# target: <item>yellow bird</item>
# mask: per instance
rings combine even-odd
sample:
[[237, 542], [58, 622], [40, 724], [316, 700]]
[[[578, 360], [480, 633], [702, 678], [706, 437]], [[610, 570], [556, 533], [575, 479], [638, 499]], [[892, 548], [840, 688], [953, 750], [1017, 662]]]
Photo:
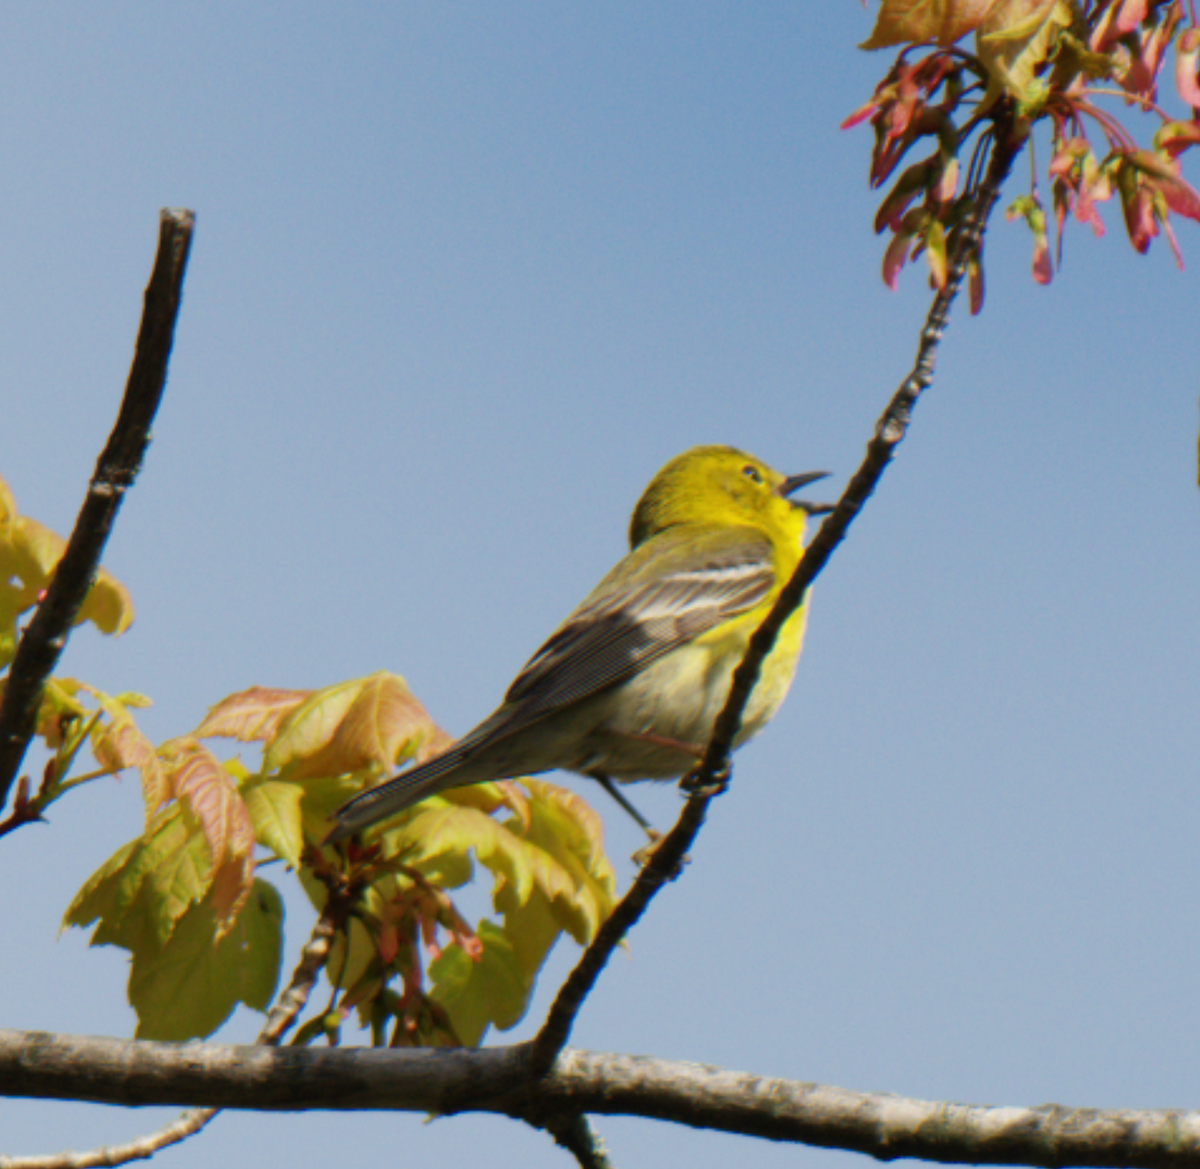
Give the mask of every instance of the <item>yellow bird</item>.
[[[650, 832], [650, 826], [613, 785], [637, 780], [677, 778], [692, 769], [702, 756], [748, 642], [800, 560], [806, 518], [832, 508], [790, 499], [794, 492], [826, 475], [825, 471], [784, 477], [756, 458], [728, 446], [704, 446], [677, 456], [654, 477], [634, 510], [630, 531], [631, 549], [557, 629], [515, 678], [499, 708], [446, 752], [348, 801], [334, 813], [335, 825], [326, 842], [341, 840], [449, 788], [561, 769], [595, 778]], [[806, 617], [805, 604], [785, 624], [748, 702], [735, 746], [755, 735], [775, 713], [787, 693], [801, 649]]]

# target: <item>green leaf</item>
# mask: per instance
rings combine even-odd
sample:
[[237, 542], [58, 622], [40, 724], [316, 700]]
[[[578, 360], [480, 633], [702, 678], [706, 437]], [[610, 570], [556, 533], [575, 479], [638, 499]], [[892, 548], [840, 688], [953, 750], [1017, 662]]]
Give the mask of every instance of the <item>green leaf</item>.
[[[457, 806], [438, 800], [430, 800], [418, 806], [414, 814], [396, 831], [389, 834], [388, 844], [396, 843], [398, 856], [424, 873], [428, 866], [445, 868], [450, 860], [473, 852], [477, 859], [494, 873], [498, 886], [510, 887], [518, 901], [524, 901], [532, 890], [536, 880], [534, 869], [541, 858], [510, 830], [475, 808]], [[552, 880], [547, 874], [542, 874], [544, 880]]]
[[26, 591], [34, 596], [45, 588], [66, 547], [65, 541], [54, 532], [29, 516], [20, 516], [15, 518], [12, 528], [12, 543], [16, 564], [13, 571], [26, 587]]
[[222, 935], [222, 920], [209, 898], [190, 909], [179, 922], [168, 943], [157, 951], [134, 951], [128, 997], [138, 1016], [136, 1038], [178, 1041], [208, 1037], [222, 1025], [240, 1001], [260, 1011], [268, 1006], [278, 982], [281, 955], [283, 906], [277, 890], [259, 878], [234, 926]]
[[103, 633], [110, 635], [119, 635], [128, 629], [134, 618], [134, 610], [130, 593], [125, 586], [104, 569], [100, 567], [95, 581], [79, 612], [77, 623], [90, 620]]
[[566, 929], [581, 946], [590, 941], [615, 904], [615, 876], [603, 850], [603, 829], [599, 817], [582, 798], [555, 784], [528, 779], [520, 781], [529, 797], [512, 803], [521, 813], [499, 823], [478, 810], [435, 799], [421, 804], [400, 826], [386, 834], [387, 848], [443, 888], [465, 883], [471, 853], [494, 874], [493, 903], [505, 917], [505, 928], [517, 963], [531, 983], [560, 930]]
[[170, 937], [175, 925], [192, 904], [202, 899], [209, 888], [211, 864], [206, 844], [198, 825], [175, 805], [159, 816], [151, 832], [123, 846], [86, 882], [67, 910], [63, 924], [82, 927], [99, 920], [91, 945], [114, 944], [132, 948], [142, 944], [161, 947]]
[[114, 772], [128, 768], [136, 768], [141, 776], [147, 827], [151, 827], [154, 816], [171, 795], [170, 782], [155, 747], [137, 726], [129, 709], [130, 703], [119, 697], [114, 697], [86, 684], [80, 684], [80, 688], [94, 697], [108, 717], [108, 721], [97, 724], [92, 732], [92, 752], [101, 766]]
[[523, 1017], [528, 1008], [532, 987], [524, 976], [508, 939], [497, 926], [485, 920], [479, 925], [478, 936], [483, 945], [480, 960], [476, 963], [456, 945], [447, 947], [439, 958], [430, 964], [430, 974], [434, 984], [429, 997], [445, 1010], [461, 1042], [467, 1046], [477, 1046], [491, 1024], [503, 1031], [515, 1026]]
[[119, 918], [101, 917], [89, 941], [89, 946], [96, 947], [109, 945], [123, 948], [131, 953], [156, 951], [161, 945], [155, 931], [150, 906], [150, 898], [140, 892], [131, 909]]
[[158, 944], [164, 944], [190, 907], [203, 899], [211, 884], [212, 865], [210, 851], [199, 825], [189, 817], [177, 815], [167, 828], [156, 833], [151, 843], [136, 861], [138, 887], [145, 881], [144, 904]]
[[[20, 516], [15, 518], [10, 530], [11, 573], [19, 577], [24, 585], [25, 608], [34, 603], [38, 594], [45, 588], [66, 547], [66, 542], [57, 534], [29, 516]], [[119, 634], [129, 627], [133, 619], [133, 609], [128, 590], [101, 567], [76, 619], [77, 624], [90, 620], [106, 634]]]
[[14, 496], [4, 479], [0, 478], [0, 533], [7, 531], [18, 514]]
[[1066, 0], [999, 0], [979, 27], [977, 35], [977, 52], [989, 75], [988, 88], [982, 103], [985, 108], [1005, 89], [1024, 106], [1035, 104], [1045, 87], [1034, 77], [1038, 69], [1047, 59], [1061, 31], [1070, 27], [1073, 13]]
[[230, 945], [229, 939], [240, 929], [244, 931], [244, 939], [241, 943], [242, 971], [242, 1001], [253, 1009], [266, 1013], [274, 997], [278, 986], [282, 960], [284, 906], [280, 895], [274, 886], [256, 877], [249, 897], [233, 930], [218, 945]]
[[0, 584], [0, 669], [6, 668], [14, 657], [17, 643], [17, 625], [16, 614], [8, 612], [8, 599], [13, 591], [5, 585]]
[[11, 661], [17, 638], [17, 627], [19, 616], [34, 603], [36, 592], [15, 583], [20, 577], [21, 557], [13, 541], [13, 524], [6, 518], [0, 526], [0, 667], [6, 666]]
[[515, 959], [527, 983], [532, 987], [538, 973], [562, 931], [560, 915], [555, 913], [552, 902], [545, 897], [532, 897], [522, 905], [514, 905], [504, 913], [504, 932], [508, 939]]
[[490, 1024], [506, 1030], [523, 1016], [539, 970], [560, 933], [565, 929], [581, 944], [589, 942], [615, 901], [615, 876], [602, 848], [602, 823], [582, 798], [556, 785], [536, 780], [521, 780], [529, 798], [510, 802], [516, 813], [501, 824], [476, 809], [433, 800], [423, 804], [396, 829], [386, 834], [386, 845], [432, 879], [432, 870], [471, 853], [494, 874], [493, 904], [504, 914], [504, 928], [485, 921], [478, 931], [484, 954], [477, 964], [457, 945], [448, 946], [429, 969], [436, 986], [430, 996], [444, 1007], [462, 1042], [477, 1043]]
[[[136, 842], [136, 847], [122, 873], [116, 889], [113, 910], [109, 917], [112, 924], [118, 923], [134, 904], [148, 875], [160, 866], [168, 865], [170, 859], [186, 848], [191, 835], [178, 808], [171, 808], [157, 819], [155, 826]], [[195, 896], [188, 900], [197, 900], [203, 895], [204, 889], [198, 889]], [[169, 935], [169, 927], [163, 937]], [[182, 913], [186, 905], [175, 916]]]
[[[603, 850], [602, 824], [595, 812], [582, 798], [566, 789], [544, 781], [526, 779], [521, 782], [530, 794], [530, 823], [525, 832], [525, 841], [545, 854], [546, 864], [534, 872], [550, 871], [550, 862], [564, 874], [560, 880], [542, 883], [539, 888], [549, 900], [556, 918], [580, 945], [586, 945], [609, 914], [615, 902], [615, 874]], [[496, 907], [507, 911], [509, 907], [498, 902]]]
[[254, 869], [253, 852], [255, 841], [254, 828], [241, 795], [229, 773], [209, 750], [194, 739], [182, 738], [165, 745], [160, 752], [167, 764], [171, 789], [176, 797], [200, 823], [212, 862], [205, 878], [214, 891], [214, 909], [229, 923], [236, 917], [251, 889]]
[[139, 1018], [135, 1038], [180, 1041], [211, 1035], [232, 1013], [239, 1000], [239, 970], [229, 959], [238, 957], [232, 943], [236, 930], [227, 935], [227, 945], [213, 944], [218, 924], [210, 906], [196, 905], [183, 917], [169, 942], [161, 950], [134, 950], [127, 995]]
[[351, 918], [347, 933], [339, 933], [331, 946], [327, 974], [330, 983], [344, 989], [353, 987], [373, 971], [378, 978], [379, 964], [377, 949], [374, 940], [362, 922]]
[[446, 851], [435, 856], [423, 859], [418, 866], [423, 876], [433, 885], [445, 890], [458, 889], [469, 884], [475, 875], [475, 867], [470, 851], [460, 852]]
[[134, 851], [142, 842], [136, 839], [122, 846], [88, 879], [73, 899], [65, 914], [60, 930], [71, 926], [83, 928], [100, 918], [114, 916], [117, 892], [122, 873]]
[[942, 45], [950, 45], [979, 26], [995, 5], [996, 0], [883, 0], [872, 35], [860, 48], [871, 50], [897, 45], [934, 41]]
[[[306, 840], [321, 842], [333, 827], [329, 816], [346, 801], [379, 781], [378, 773], [370, 772], [312, 778], [306, 778], [296, 784], [304, 792], [301, 807], [303, 833]], [[294, 782], [291, 775], [281, 782]]]
[[256, 777], [241, 786], [241, 793], [258, 842], [284, 860], [293, 869], [298, 868], [303, 847], [302, 821], [300, 807], [304, 789], [295, 783]]
[[[362, 680], [352, 680], [316, 691], [289, 712], [282, 720], [275, 734], [263, 750], [263, 772], [277, 772], [291, 764], [297, 765], [302, 761], [310, 759], [328, 748], [340, 724], [362, 687]], [[336, 774], [349, 768], [336, 768], [325, 774]]]

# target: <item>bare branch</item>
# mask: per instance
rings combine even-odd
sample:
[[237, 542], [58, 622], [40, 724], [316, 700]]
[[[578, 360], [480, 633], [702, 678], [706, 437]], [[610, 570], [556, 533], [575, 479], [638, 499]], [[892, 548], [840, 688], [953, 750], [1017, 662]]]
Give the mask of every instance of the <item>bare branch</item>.
[[576, 1115], [564, 1121], [542, 1125], [559, 1146], [572, 1153], [582, 1169], [614, 1169], [602, 1139], [595, 1131], [588, 1118], [582, 1115]]
[[610, 957], [662, 887], [677, 876], [686, 856], [704, 821], [710, 796], [694, 793], [685, 803], [678, 820], [668, 834], [656, 844], [648, 862], [643, 865], [629, 889], [604, 922], [559, 990], [542, 1027], [534, 1040], [527, 1045], [529, 1073], [536, 1077], [547, 1072], [567, 1043], [575, 1018]]
[[217, 1113], [217, 1109], [200, 1109], [187, 1112], [168, 1125], [153, 1133], [118, 1146], [107, 1146], [81, 1153], [69, 1152], [46, 1156], [8, 1157], [0, 1156], [0, 1169], [95, 1169], [122, 1165], [138, 1159], [147, 1159], [165, 1147], [178, 1143], [200, 1131]]
[[751, 690], [782, 626], [801, 603], [808, 588], [822, 570], [874, 489], [905, 435], [913, 407], [922, 392], [932, 383], [935, 356], [970, 259], [978, 253], [991, 211], [1024, 141], [1011, 136], [1007, 116], [1003, 109], [997, 115], [995, 142], [987, 174], [978, 191], [972, 213], [958, 237], [946, 284], [935, 296], [923, 328], [914, 366], [877, 423], [863, 463], [848, 484], [833, 512], [826, 518], [773, 607], [751, 639], [745, 656], [734, 675], [727, 702], [718, 719], [700, 768], [684, 781], [691, 793], [675, 827], [655, 848], [654, 854], [586, 950], [557, 995], [543, 1027], [529, 1047], [531, 1072], [536, 1076], [547, 1070], [569, 1039], [574, 1020], [616, 946], [637, 921], [660, 888], [676, 875], [703, 822], [709, 799], [723, 789], [731, 752]]
[[33, 733], [44, 684], [59, 660], [72, 627], [94, 579], [106, 543], [124, 495], [136, 478], [148, 444], [150, 428], [162, 398], [194, 225], [194, 213], [184, 210], [165, 210], [161, 213], [158, 254], [145, 294], [143, 315], [134, 358], [119, 415], [100, 458], [66, 549], [43, 598], [21, 636], [0, 703], [0, 808], [5, 804]]
[[1190, 1169], [1200, 1162], [1200, 1112], [1066, 1108], [1062, 1106], [997, 1107], [917, 1100], [760, 1076], [687, 1063], [568, 1049], [541, 1081], [527, 1079], [525, 1048], [456, 1049], [286, 1048], [176, 1044], [0, 1031], [0, 1094], [13, 1097], [66, 1099], [125, 1105], [198, 1105], [259, 1110], [380, 1109], [441, 1113], [476, 1111], [517, 1117], [546, 1128], [546, 1116], [629, 1115], [781, 1141], [860, 1152], [881, 1159], [912, 1157], [940, 1163], [1105, 1166]]
[[862, 464], [847, 485], [835, 509], [827, 516], [770, 612], [754, 634], [744, 658], [735, 673], [726, 704], [718, 718], [703, 761], [693, 782], [699, 788], [727, 773], [732, 748], [748, 700], [764, 662], [784, 624], [802, 602], [806, 592], [844, 538], [850, 526], [876, 488], [906, 433], [916, 402], [933, 381], [936, 356], [970, 261], [981, 252], [984, 234], [999, 193], [1027, 139], [1014, 133], [1009, 99], [997, 103], [991, 156], [986, 174], [977, 191], [970, 215], [957, 235], [945, 284], [935, 295], [922, 330], [914, 364], [877, 423]]
[[332, 945], [339, 931], [343, 929], [355, 902], [357, 892], [351, 889], [331, 890], [325, 906], [312, 931], [288, 986], [273, 1005], [256, 1042], [263, 1045], [278, 1045], [304, 1009], [315, 983], [328, 961]]

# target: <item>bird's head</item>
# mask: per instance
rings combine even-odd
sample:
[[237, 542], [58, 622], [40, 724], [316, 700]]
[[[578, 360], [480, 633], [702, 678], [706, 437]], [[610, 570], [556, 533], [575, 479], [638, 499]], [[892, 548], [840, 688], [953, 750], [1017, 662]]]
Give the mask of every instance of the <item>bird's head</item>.
[[630, 543], [634, 547], [661, 531], [677, 525], [747, 524], [781, 537], [800, 540], [807, 517], [832, 510], [832, 506], [791, 499], [793, 492], [828, 475], [824, 471], [785, 477], [760, 460], [728, 446], [704, 446], [691, 449], [667, 463], [652, 480], [636, 506], [630, 528]]

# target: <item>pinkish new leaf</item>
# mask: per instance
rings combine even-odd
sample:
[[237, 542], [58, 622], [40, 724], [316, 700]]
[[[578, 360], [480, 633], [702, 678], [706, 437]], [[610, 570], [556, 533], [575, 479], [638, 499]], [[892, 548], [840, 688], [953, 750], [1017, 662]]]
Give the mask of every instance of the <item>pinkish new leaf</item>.
[[912, 236], [905, 232], [899, 232], [893, 238], [885, 251], [882, 269], [883, 280], [890, 290], [895, 291], [898, 286], [899, 274], [907, 260]]
[[1178, 174], [1178, 161], [1163, 159], [1152, 151], [1139, 150], [1132, 155], [1131, 161], [1155, 190], [1160, 192], [1170, 210], [1200, 223], [1200, 194]]
[[1171, 159], [1175, 159], [1186, 150], [1195, 145], [1200, 144], [1200, 124], [1194, 121], [1172, 121], [1163, 124], [1154, 136], [1154, 148]]
[[1195, 109], [1200, 109], [1200, 81], [1198, 81], [1198, 68], [1200, 68], [1200, 28], [1192, 28], [1186, 30], [1180, 35], [1177, 45], [1175, 72], [1175, 78], [1177, 89], [1184, 102]]

